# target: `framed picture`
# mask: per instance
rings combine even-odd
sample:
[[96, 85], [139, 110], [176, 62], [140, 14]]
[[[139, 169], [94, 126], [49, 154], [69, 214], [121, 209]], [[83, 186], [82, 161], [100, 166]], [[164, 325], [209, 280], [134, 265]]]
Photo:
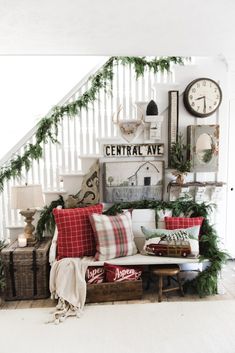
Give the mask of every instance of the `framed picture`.
[[109, 203], [145, 200], [162, 200], [163, 196], [163, 185], [164, 161], [128, 161], [126, 162], [108, 162], [104, 163], [104, 201]]
[[187, 142], [190, 146], [190, 150], [189, 157], [192, 162], [192, 172], [217, 172], [218, 170], [219, 141], [219, 125], [191, 125], [187, 127]]
[[[168, 161], [170, 161], [170, 156], [171, 144], [177, 140], [178, 133], [179, 113], [179, 91], [175, 90], [172, 90], [168, 92], [169, 109], [168, 107]], [[170, 162], [168, 162], [168, 167], [170, 167]]]

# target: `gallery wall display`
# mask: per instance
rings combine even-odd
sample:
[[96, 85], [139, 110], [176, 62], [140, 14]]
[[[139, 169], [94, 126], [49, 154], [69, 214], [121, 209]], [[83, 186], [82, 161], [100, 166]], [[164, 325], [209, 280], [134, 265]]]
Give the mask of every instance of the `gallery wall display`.
[[145, 161], [112, 162], [104, 162], [104, 201], [110, 203], [143, 200], [162, 200], [163, 194], [164, 161]]
[[189, 157], [192, 163], [192, 171], [197, 172], [218, 172], [218, 165], [219, 143], [219, 125], [191, 125], [187, 127], [187, 131], [188, 143], [190, 147]]

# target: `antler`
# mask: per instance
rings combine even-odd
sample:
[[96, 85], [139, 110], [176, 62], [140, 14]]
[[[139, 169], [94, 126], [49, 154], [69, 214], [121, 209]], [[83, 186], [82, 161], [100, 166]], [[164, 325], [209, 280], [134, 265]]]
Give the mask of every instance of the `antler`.
[[[119, 123], [119, 115], [121, 111], [123, 108], [121, 104], [120, 103], [117, 113], [114, 113], [113, 115], [113, 119], [112, 119], [114, 124], [115, 124]], [[116, 118], [115, 120], [115, 116], [116, 114]]]

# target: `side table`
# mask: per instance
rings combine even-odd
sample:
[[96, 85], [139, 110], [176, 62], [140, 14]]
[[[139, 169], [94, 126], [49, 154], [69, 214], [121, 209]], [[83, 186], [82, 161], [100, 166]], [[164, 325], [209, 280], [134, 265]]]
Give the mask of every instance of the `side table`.
[[49, 272], [50, 268], [49, 263], [49, 251], [51, 240], [52, 239], [47, 237], [32, 246], [28, 246], [23, 248], [19, 248], [17, 240], [13, 241], [0, 252], [4, 270], [6, 285], [4, 291], [4, 296], [5, 300], [39, 299], [45, 298], [49, 297]]

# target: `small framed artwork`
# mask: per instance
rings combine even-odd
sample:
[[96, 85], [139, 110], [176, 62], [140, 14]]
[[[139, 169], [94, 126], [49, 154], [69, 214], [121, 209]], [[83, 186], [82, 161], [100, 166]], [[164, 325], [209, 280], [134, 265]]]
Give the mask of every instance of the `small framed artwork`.
[[[168, 92], [168, 99], [169, 103], [168, 112], [168, 161], [170, 161], [170, 155], [171, 145], [172, 143], [177, 141], [178, 132], [179, 114], [179, 91], [175, 90], [172, 90]], [[170, 167], [170, 162], [168, 162], [168, 166]]]
[[108, 203], [121, 202], [128, 202], [144, 200], [162, 200], [163, 196], [163, 184], [164, 162], [152, 160], [150, 161], [138, 161], [116, 162], [108, 162], [104, 163], [104, 201]]
[[192, 172], [217, 172], [218, 170], [219, 141], [219, 125], [191, 125], [187, 127], [187, 142], [190, 146], [190, 153], [189, 157], [192, 163]]

